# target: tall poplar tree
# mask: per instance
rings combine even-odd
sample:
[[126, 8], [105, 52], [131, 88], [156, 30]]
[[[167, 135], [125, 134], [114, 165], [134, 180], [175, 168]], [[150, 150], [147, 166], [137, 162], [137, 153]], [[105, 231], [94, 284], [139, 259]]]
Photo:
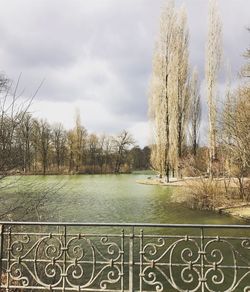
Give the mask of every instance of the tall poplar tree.
[[201, 112], [200, 93], [200, 86], [198, 78], [198, 70], [194, 69], [190, 83], [190, 95], [191, 101], [190, 122], [190, 141], [192, 149], [192, 153], [195, 157], [197, 153], [197, 152], [199, 137], [199, 132], [201, 116]]
[[210, 176], [212, 176], [212, 166], [213, 162], [217, 159], [216, 147], [217, 133], [216, 121], [217, 117], [216, 93], [216, 87], [218, 75], [220, 67], [222, 51], [222, 26], [219, 15], [218, 10], [218, 4], [217, 0], [210, 0], [209, 3], [208, 33], [206, 49], [206, 62], [205, 66], [206, 84], [207, 99], [208, 103], [209, 125], [209, 163], [208, 168]]
[[151, 162], [153, 166], [160, 174], [160, 176], [165, 176], [169, 182], [170, 170], [179, 167], [179, 162], [182, 152], [185, 134], [185, 130], [187, 118], [188, 102], [189, 97], [187, 89], [188, 81], [188, 34], [186, 16], [185, 10], [183, 8], [179, 10], [175, 8], [174, 1], [168, 0], [162, 12], [160, 20], [160, 30], [154, 53], [153, 62], [153, 69], [150, 88], [149, 103], [149, 113], [154, 135], [154, 141], [152, 149]]

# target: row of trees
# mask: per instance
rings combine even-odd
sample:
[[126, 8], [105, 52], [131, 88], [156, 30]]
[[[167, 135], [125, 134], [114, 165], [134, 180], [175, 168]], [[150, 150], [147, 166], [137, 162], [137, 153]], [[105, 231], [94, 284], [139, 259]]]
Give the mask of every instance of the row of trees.
[[[230, 204], [232, 198], [239, 198], [243, 200], [250, 200], [250, 182], [248, 178], [250, 173], [250, 88], [249, 84], [250, 68], [250, 49], [245, 52], [246, 64], [242, 70], [240, 80], [237, 80], [238, 85], [233, 91], [228, 84], [224, 95], [219, 96], [217, 89], [217, 82], [222, 60], [222, 28], [219, 16], [217, 0], [210, 0], [209, 4], [208, 31], [205, 66], [205, 85], [208, 109], [208, 146], [199, 147], [198, 142], [201, 113], [199, 81], [197, 71], [191, 72], [188, 59], [188, 31], [186, 23], [186, 15], [184, 10], [175, 8], [174, 1], [169, 0], [163, 12], [161, 18], [160, 33], [154, 56], [150, 98], [149, 102], [150, 108], [150, 116], [154, 132], [155, 142], [152, 147], [151, 161], [154, 168], [169, 181], [170, 171], [180, 177], [183, 173], [200, 177], [190, 188], [193, 199], [191, 202], [203, 208], [214, 208], [224, 204], [229, 200]], [[209, 174], [210, 179], [205, 179], [200, 175], [205, 173]], [[219, 177], [223, 177], [223, 184], [217, 179]]]
[[[222, 62], [222, 25], [219, 17], [217, 0], [209, 0], [208, 32], [206, 48], [205, 73], [205, 85], [208, 109], [208, 145], [202, 148], [198, 147], [199, 137], [199, 129], [201, 118], [201, 103], [199, 79], [197, 69], [190, 69], [188, 46], [189, 34], [187, 26], [187, 16], [184, 8], [177, 9], [173, 0], [168, 0], [162, 12], [160, 23], [160, 31], [153, 58], [153, 71], [151, 81], [149, 100], [149, 113], [153, 131], [154, 141], [152, 145], [151, 161], [154, 168], [162, 176], [166, 176], [168, 181], [171, 173], [180, 177], [186, 165], [195, 167], [195, 174], [208, 173], [211, 178], [217, 175], [231, 176], [238, 177], [240, 185], [249, 173], [250, 137], [250, 111], [249, 62], [244, 68], [241, 80], [237, 89], [233, 90], [228, 87], [224, 96], [218, 97], [217, 83], [220, 66]], [[244, 56], [249, 59], [250, 51], [248, 50]]]
[[[192, 145], [192, 152], [196, 154], [198, 143], [198, 134], [201, 110], [200, 106], [199, 83], [197, 70], [195, 70], [190, 78], [189, 54], [188, 50], [189, 36], [187, 25], [187, 16], [184, 8], [178, 9], [175, 6], [174, 1], [167, 1], [166, 5], [162, 12], [160, 23], [160, 32], [154, 53], [153, 66], [153, 72], [151, 81], [149, 101], [149, 113], [155, 140], [153, 144], [151, 160], [154, 168], [159, 172], [161, 176], [166, 176], [168, 181], [170, 176], [170, 169], [180, 177], [181, 162], [183, 158], [187, 140], [187, 132], [190, 131], [190, 141]], [[192, 111], [189, 110], [192, 106]]]
[[250, 74], [250, 49], [248, 49], [245, 54], [247, 62], [241, 73], [243, 79], [236, 90], [232, 91], [228, 87], [228, 90], [222, 114], [219, 130], [220, 135], [219, 144], [221, 163], [224, 175], [227, 177], [235, 177], [238, 179], [240, 191], [240, 198], [245, 200], [250, 199], [250, 181], [245, 179], [250, 176], [250, 100], [250, 86], [249, 82]]
[[61, 124], [50, 125], [47, 121], [35, 119], [28, 111], [31, 100], [25, 101], [19, 101], [16, 93], [17, 89], [11, 90], [13, 88], [7, 78], [1, 76], [0, 81], [1, 101], [0, 108], [0, 166], [1, 176], [14, 172], [42, 174], [51, 173], [113, 173], [128, 172], [134, 169], [144, 169], [149, 167], [149, 161], [150, 151], [148, 147], [141, 149], [137, 146], [135, 146], [135, 142], [131, 135], [125, 130], [115, 136], [89, 134], [81, 122], [79, 113], [77, 114], [74, 128], [70, 130], [66, 130]]

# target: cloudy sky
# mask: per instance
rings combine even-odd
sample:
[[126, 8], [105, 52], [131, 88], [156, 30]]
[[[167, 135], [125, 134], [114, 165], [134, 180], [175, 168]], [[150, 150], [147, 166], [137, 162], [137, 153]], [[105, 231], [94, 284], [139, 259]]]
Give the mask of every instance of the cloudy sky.
[[[29, 96], [35, 91], [41, 81], [45, 79], [43, 86], [39, 91], [32, 106], [32, 111], [35, 116], [48, 119], [49, 122], [62, 122], [67, 129], [73, 126], [76, 108], [79, 108], [84, 126], [91, 132], [115, 134], [124, 129], [128, 129], [134, 136], [141, 146], [148, 144], [149, 134], [147, 123], [147, 97], [148, 87], [151, 71], [152, 53], [158, 30], [160, 10], [163, 2], [159, 0], [10, 0], [0, 0], [0, 70], [13, 80], [17, 80], [18, 76], [22, 73], [20, 89], [24, 90], [24, 95]], [[249, 46], [249, 34], [245, 29], [250, 26], [250, 0], [219, 0], [220, 11], [223, 25], [224, 58], [231, 63], [232, 71], [235, 76], [239, 70], [243, 62], [242, 52]], [[201, 82], [204, 78], [204, 55], [207, 26], [207, 0], [175, 0], [178, 6], [183, 3], [187, 7], [190, 32], [190, 60], [191, 66], [197, 66], [201, 76]], [[205, 132], [206, 124], [204, 120], [201, 133]], [[223, 88], [223, 77], [219, 87]]]

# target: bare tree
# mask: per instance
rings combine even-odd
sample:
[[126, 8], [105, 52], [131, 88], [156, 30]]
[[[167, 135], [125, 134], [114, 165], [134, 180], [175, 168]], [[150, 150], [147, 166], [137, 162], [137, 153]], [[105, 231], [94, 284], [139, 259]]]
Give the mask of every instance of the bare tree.
[[74, 132], [73, 130], [69, 130], [67, 133], [67, 141], [68, 157], [68, 172], [71, 173], [73, 172], [74, 166]]
[[222, 27], [218, 11], [218, 5], [217, 0], [210, 0], [209, 5], [209, 20], [208, 35], [206, 49], [206, 63], [205, 67], [206, 81], [206, 85], [208, 105], [209, 117], [209, 164], [208, 169], [211, 176], [212, 174], [212, 167], [213, 161], [217, 160], [216, 145], [216, 133], [217, 129], [216, 124], [217, 115], [216, 94], [216, 87], [217, 79], [221, 61], [222, 49]]
[[[247, 62], [243, 67], [241, 71], [241, 75], [246, 78], [250, 78], [250, 48], [249, 48], [245, 51], [244, 56], [246, 58]], [[249, 33], [250, 32], [250, 28], [248, 28]]]
[[57, 172], [59, 173], [60, 171], [60, 167], [64, 164], [65, 160], [66, 152], [66, 146], [65, 148], [66, 142], [66, 132], [63, 127], [62, 124], [57, 124], [52, 127], [52, 131], [51, 136], [52, 134], [52, 140], [53, 146], [55, 153], [55, 157], [57, 168]]
[[103, 173], [103, 167], [105, 163], [105, 147], [107, 136], [105, 135], [101, 135], [98, 140], [98, 148], [97, 159], [98, 165], [100, 168], [100, 173]]
[[129, 148], [131, 146], [134, 144], [134, 140], [130, 134], [126, 131], [124, 129], [118, 136], [113, 139], [114, 148], [115, 154], [116, 152], [115, 167], [114, 172], [117, 173], [121, 172], [120, 171], [121, 166], [124, 160], [125, 154], [126, 152]]
[[88, 136], [88, 153], [87, 151], [88, 157], [88, 164], [91, 168], [91, 173], [95, 173], [97, 170], [96, 170], [98, 154], [99, 150], [99, 140], [97, 136], [98, 135], [92, 134]]
[[108, 136], [105, 136], [104, 145], [103, 144], [104, 149], [103, 153], [104, 157], [104, 172], [106, 173], [111, 172], [112, 168], [112, 137]]
[[187, 26], [187, 18], [185, 10], [183, 6], [177, 13], [177, 20], [175, 26], [175, 30], [174, 39], [175, 48], [171, 60], [171, 64], [172, 68], [170, 72], [171, 72], [172, 79], [170, 83], [173, 88], [172, 93], [170, 96], [170, 103], [171, 107], [170, 116], [170, 123], [171, 127], [170, 136], [171, 144], [173, 145], [171, 154], [172, 160], [172, 169], [176, 171], [177, 176], [181, 176], [181, 161], [183, 157], [183, 153], [184, 147], [186, 143], [186, 135], [189, 115], [190, 97], [188, 90], [189, 66], [188, 60], [189, 58], [188, 46], [189, 38], [189, 34]]
[[174, 5], [174, 1], [167, 1], [160, 18], [160, 31], [155, 49], [153, 61], [153, 69], [150, 88], [149, 103], [149, 113], [155, 138], [155, 145], [152, 150], [152, 154], [151, 158], [152, 164], [159, 171], [160, 176], [165, 175], [169, 181], [170, 171], [170, 119], [169, 115], [170, 111], [170, 81], [169, 83], [170, 75], [170, 66], [175, 46], [174, 41], [176, 14]]
[[200, 86], [198, 78], [198, 73], [196, 69], [193, 71], [192, 78], [190, 84], [190, 94], [191, 102], [190, 119], [190, 123], [191, 129], [190, 134], [190, 138], [192, 150], [192, 154], [196, 157], [197, 152], [199, 137], [199, 130], [201, 117], [201, 113], [200, 92]]
[[247, 199], [244, 188], [244, 177], [249, 176], [250, 164], [250, 122], [249, 124], [250, 116], [250, 86], [242, 86], [234, 93], [236, 96], [236, 98], [230, 100], [230, 106], [227, 101], [224, 111], [223, 121], [224, 135], [224, 142], [227, 148], [227, 152], [230, 157], [230, 171], [233, 175], [237, 177], [239, 182], [241, 199]]
[[19, 127], [24, 121], [26, 115], [31, 103], [37, 92], [30, 98], [25, 100], [18, 92], [19, 82], [20, 82], [21, 74], [17, 81], [15, 87], [6, 77], [2, 76], [0, 78], [0, 168], [1, 176], [3, 177], [11, 171], [21, 168], [23, 163], [18, 143], [18, 138], [16, 134]]
[[22, 159], [22, 171], [25, 173], [30, 173], [31, 171], [32, 160], [33, 156], [32, 141], [33, 128], [34, 124], [34, 120], [31, 114], [30, 113], [26, 113], [23, 118], [22, 122], [20, 124], [17, 129], [16, 135], [20, 145], [19, 150], [18, 150]]
[[154, 54], [153, 63], [153, 71], [151, 80], [149, 100], [149, 114], [155, 139], [151, 153], [151, 162], [153, 166], [160, 174], [160, 176], [166, 176], [168, 182], [170, 175], [170, 169], [176, 169], [178, 175], [184, 146], [188, 121], [189, 98], [188, 89], [188, 77], [189, 73], [188, 56], [188, 34], [186, 13], [184, 8], [178, 9], [174, 7], [174, 1], [166, 1], [166, 5], [162, 12], [160, 22], [160, 31]]
[[84, 150], [86, 142], [87, 133], [86, 129], [82, 126], [81, 121], [81, 119], [79, 111], [77, 111], [76, 118], [75, 126], [73, 130], [74, 144], [73, 152], [74, 150], [75, 168], [75, 172], [78, 173], [83, 162], [83, 158]]
[[43, 175], [45, 175], [48, 168], [49, 160], [50, 149], [51, 143], [51, 130], [50, 126], [47, 121], [43, 120], [39, 120], [41, 121], [36, 121], [35, 126], [35, 128], [36, 134], [38, 138], [37, 143], [38, 141], [38, 150], [40, 155], [42, 166], [42, 171]]

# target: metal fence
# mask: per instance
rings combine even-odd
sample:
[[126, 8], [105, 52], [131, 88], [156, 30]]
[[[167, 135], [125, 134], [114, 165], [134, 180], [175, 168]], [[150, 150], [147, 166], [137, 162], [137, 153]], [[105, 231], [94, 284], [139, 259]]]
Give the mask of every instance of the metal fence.
[[173, 224], [141, 224], [47, 223], [17, 222], [0, 222], [0, 291], [148, 291], [245, 291], [250, 291], [250, 225], [205, 225]]

